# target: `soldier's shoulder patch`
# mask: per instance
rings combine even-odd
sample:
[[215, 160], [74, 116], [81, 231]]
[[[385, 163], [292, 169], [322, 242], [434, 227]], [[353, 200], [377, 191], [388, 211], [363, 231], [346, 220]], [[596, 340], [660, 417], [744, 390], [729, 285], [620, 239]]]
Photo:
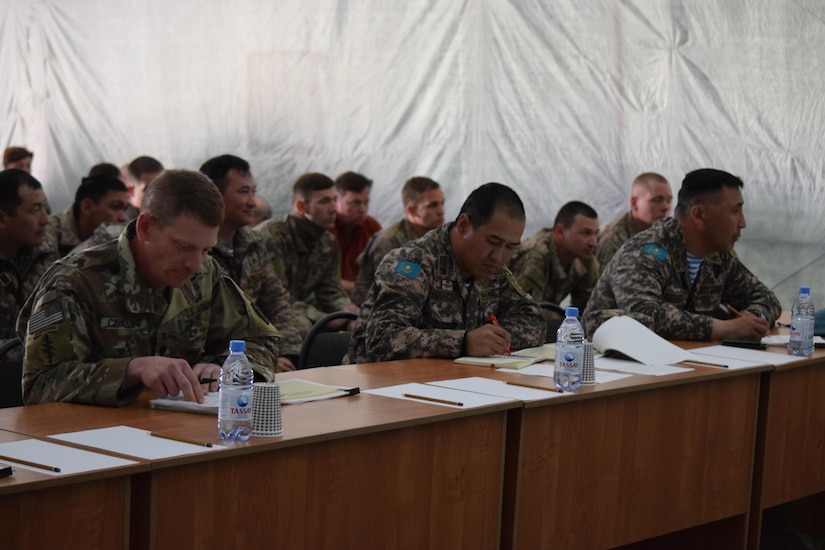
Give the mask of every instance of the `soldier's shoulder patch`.
[[662, 248], [658, 245], [653, 243], [649, 243], [645, 245], [643, 251], [644, 253], [652, 256], [661, 261], [664, 261], [668, 255], [667, 251]]
[[28, 330], [32, 335], [43, 331], [63, 321], [63, 313], [60, 304], [56, 299], [41, 305], [30, 317]]
[[420, 265], [415, 263], [404, 260], [399, 260], [394, 268], [394, 272], [405, 276], [411, 278], [416, 278], [419, 273], [421, 269]]

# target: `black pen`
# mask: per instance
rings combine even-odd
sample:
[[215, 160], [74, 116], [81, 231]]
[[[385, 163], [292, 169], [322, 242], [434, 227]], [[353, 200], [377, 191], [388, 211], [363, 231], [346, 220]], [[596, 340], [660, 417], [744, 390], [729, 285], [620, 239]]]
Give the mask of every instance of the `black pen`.
[[215, 382], [218, 382], [218, 379], [214, 378], [200, 378], [199, 381], [200, 384], [207, 384]]

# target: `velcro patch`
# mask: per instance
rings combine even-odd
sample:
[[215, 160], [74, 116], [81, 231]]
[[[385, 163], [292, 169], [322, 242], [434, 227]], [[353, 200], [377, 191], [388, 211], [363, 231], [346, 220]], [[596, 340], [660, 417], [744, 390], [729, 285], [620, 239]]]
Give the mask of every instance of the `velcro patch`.
[[643, 252], [656, 258], [661, 261], [663, 261], [667, 258], [668, 254], [666, 250], [657, 245], [653, 243], [649, 243], [644, 246]]
[[41, 306], [31, 317], [29, 321], [29, 327], [28, 332], [31, 334], [36, 334], [62, 321], [63, 319], [63, 313], [58, 300], [54, 300]]
[[413, 279], [417, 277], [421, 269], [420, 265], [404, 260], [400, 260], [395, 267], [394, 272], [405, 276]]

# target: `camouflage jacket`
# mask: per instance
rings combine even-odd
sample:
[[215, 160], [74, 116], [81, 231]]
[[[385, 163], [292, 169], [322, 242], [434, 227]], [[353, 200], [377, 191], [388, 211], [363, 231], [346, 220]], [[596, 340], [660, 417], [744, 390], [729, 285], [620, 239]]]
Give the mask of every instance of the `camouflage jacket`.
[[277, 330], [261, 316], [243, 293], [210, 256], [205, 259], [199, 271], [180, 288], [153, 289], [140, 277], [128, 241], [135, 236], [133, 221], [117, 241], [61, 259], [44, 274], [18, 319], [17, 330], [25, 346], [23, 381], [24, 400], [29, 404], [57, 401], [69, 401], [106, 405], [122, 405], [135, 399], [144, 388], [140, 385], [123, 390], [128, 361], [136, 357], [157, 355], [185, 359], [191, 364], [202, 362], [221, 363], [231, 339], [244, 339], [257, 375], [272, 381], [278, 355]]
[[235, 234], [232, 250], [225, 244], [220, 242], [209, 252], [213, 257], [277, 329], [281, 337], [279, 345], [280, 354], [286, 356], [299, 355], [302, 339], [298, 331], [296, 315], [289, 301], [289, 296], [274, 271], [271, 255], [261, 234], [247, 227], [242, 227]]
[[345, 361], [358, 363], [424, 357], [459, 357], [465, 333], [490, 322], [490, 315], [494, 314], [509, 333], [513, 349], [539, 345], [545, 341], [546, 323], [538, 305], [521, 291], [509, 271], [488, 280], [476, 280], [468, 287], [459, 274], [450, 243], [451, 223], [431, 231], [426, 235], [388, 253], [379, 265], [375, 277], [375, 282], [362, 306]]
[[581, 312], [586, 306], [592, 290], [598, 280], [599, 274], [598, 261], [592, 257], [586, 261], [576, 258], [566, 270], [559, 262], [553, 237], [553, 229], [546, 228], [540, 230], [522, 243], [510, 264], [511, 268], [523, 289], [532, 295], [535, 300], [560, 304], [567, 295], [571, 296], [570, 305], [578, 307]]
[[606, 269], [595, 288], [583, 318], [586, 333], [591, 336], [601, 323], [614, 315], [629, 315], [644, 324], [664, 338], [684, 340], [708, 340], [711, 334], [712, 319], [720, 313], [720, 303], [726, 303], [741, 311], [746, 310], [763, 317], [772, 325], [781, 312], [781, 306], [773, 292], [763, 284], [742, 264], [734, 253], [716, 253], [704, 258], [694, 283], [690, 283], [684, 238], [678, 219], [666, 218], [628, 240]]
[[73, 248], [68, 254], [72, 254], [94, 246], [107, 243], [118, 238], [127, 224], [118, 222], [104, 222], [95, 229], [90, 237]]
[[64, 256], [82, 242], [77, 233], [77, 221], [71, 205], [61, 214], [52, 214], [49, 219], [48, 232], [51, 238], [56, 244], [60, 256]]
[[353, 296], [353, 302], [360, 305], [364, 300], [373, 282], [375, 272], [382, 259], [387, 252], [417, 238], [413, 230], [412, 224], [405, 218], [398, 222], [377, 232], [371, 237], [362, 253], [358, 259], [359, 271]]
[[283, 220], [268, 220], [255, 228], [262, 233], [273, 258], [273, 265], [284, 286], [289, 293], [295, 310], [311, 323], [318, 320], [326, 314], [340, 310], [352, 303], [341, 285], [340, 268], [340, 250], [334, 236], [328, 231], [316, 226], [307, 220], [293, 215], [287, 215]]
[[600, 272], [603, 272], [609, 262], [624, 242], [637, 233], [636, 226], [631, 212], [629, 211], [613, 220], [599, 230], [597, 245], [595, 251], [595, 256], [599, 264]]
[[[10, 257], [0, 254], [0, 344], [16, 337], [15, 326], [18, 315], [25, 302], [33, 292], [40, 277], [59, 257], [56, 247], [47, 235], [42, 244], [35, 247], [22, 248], [15, 257]], [[9, 359], [18, 358], [9, 356]]]

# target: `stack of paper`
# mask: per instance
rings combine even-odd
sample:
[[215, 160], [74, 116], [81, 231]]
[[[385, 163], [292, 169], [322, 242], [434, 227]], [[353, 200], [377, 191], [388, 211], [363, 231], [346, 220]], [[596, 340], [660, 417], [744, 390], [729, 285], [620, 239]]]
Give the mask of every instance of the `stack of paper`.
[[530, 365], [547, 360], [553, 360], [555, 356], [555, 344], [545, 344], [545, 345], [523, 349], [508, 355], [479, 356], [481, 357], [468, 356], [455, 359], [456, 363], [471, 365], [513, 369], [521, 369]]

